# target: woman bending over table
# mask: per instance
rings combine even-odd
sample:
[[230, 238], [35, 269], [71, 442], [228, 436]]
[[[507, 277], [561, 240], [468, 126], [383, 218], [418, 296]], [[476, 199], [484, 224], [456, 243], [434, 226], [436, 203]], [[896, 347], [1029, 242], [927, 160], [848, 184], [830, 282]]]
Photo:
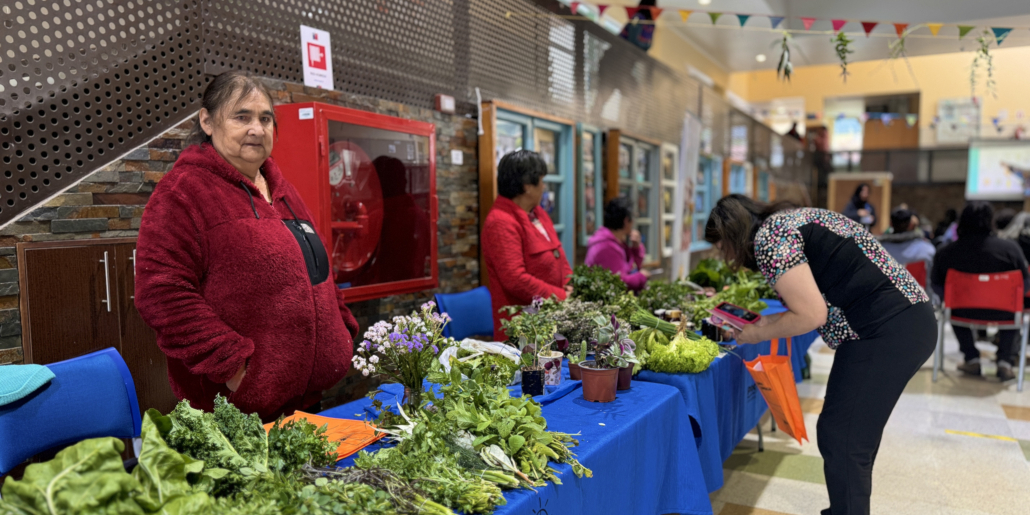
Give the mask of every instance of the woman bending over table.
[[704, 238], [721, 250], [725, 258], [739, 266], [761, 270], [789, 310], [779, 316], [763, 317], [758, 323], [744, 327], [737, 335], [738, 343], [753, 343], [803, 334], [817, 328], [827, 345], [836, 350], [823, 407], [817, 426], [819, 450], [824, 459], [824, 470], [831, 508], [822, 511], [823, 515], [869, 514], [872, 470], [884, 427], [905, 386], [934, 351], [937, 335], [935, 317], [927, 296], [905, 269], [896, 262], [861, 224], [835, 212], [811, 208], [794, 209], [788, 204], [767, 205], [737, 194], [720, 200], [710, 215]]

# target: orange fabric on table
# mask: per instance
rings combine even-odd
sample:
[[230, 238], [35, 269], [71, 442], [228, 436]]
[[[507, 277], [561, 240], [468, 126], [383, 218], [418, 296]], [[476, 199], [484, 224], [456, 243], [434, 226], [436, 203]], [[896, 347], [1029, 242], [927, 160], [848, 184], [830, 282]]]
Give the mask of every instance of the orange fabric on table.
[[[326, 436], [329, 440], [339, 442], [337, 450], [340, 459], [346, 458], [382, 438], [386, 434], [377, 431], [376, 427], [362, 420], [355, 420], [332, 418], [297, 411], [292, 415], [283, 419], [282, 423], [303, 419], [318, 427], [327, 426]], [[264, 424], [266, 432], [270, 431], [274, 423]]]

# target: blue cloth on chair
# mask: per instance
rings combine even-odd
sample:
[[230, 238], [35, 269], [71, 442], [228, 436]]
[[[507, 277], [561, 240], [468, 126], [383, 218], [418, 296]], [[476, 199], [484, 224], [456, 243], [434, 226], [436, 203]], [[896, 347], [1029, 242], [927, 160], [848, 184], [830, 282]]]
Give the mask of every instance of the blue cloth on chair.
[[9, 365], [0, 367], [0, 406], [4, 406], [27, 396], [34, 392], [54, 378], [54, 374], [47, 368], [41, 365], [26, 364], [28, 365]]
[[471, 336], [493, 336], [493, 319], [491, 297], [487, 287], [483, 286], [465, 292], [450, 294], [435, 294], [435, 300], [440, 313], [447, 313], [453, 320], [444, 328], [443, 336], [452, 337], [459, 341]]
[[69, 360], [45, 366], [55, 375], [51, 382], [33, 394], [0, 408], [0, 473], [6, 473], [30, 457], [46, 450], [70, 445], [85, 439], [101, 437], [130, 438], [140, 436], [141, 420], [133, 381], [126, 365], [116, 350], [110, 348]]

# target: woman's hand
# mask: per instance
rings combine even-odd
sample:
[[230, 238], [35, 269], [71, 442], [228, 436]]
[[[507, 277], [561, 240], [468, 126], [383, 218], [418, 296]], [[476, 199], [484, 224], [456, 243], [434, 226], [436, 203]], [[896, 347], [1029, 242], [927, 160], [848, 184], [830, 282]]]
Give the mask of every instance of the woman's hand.
[[226, 384], [227, 388], [232, 392], [236, 392], [240, 386], [244, 377], [246, 373], [246, 362], [240, 366], [240, 367], [236, 373]]
[[630, 239], [631, 247], [636, 247], [641, 245], [642, 241], [640, 232], [635, 229], [630, 232]]

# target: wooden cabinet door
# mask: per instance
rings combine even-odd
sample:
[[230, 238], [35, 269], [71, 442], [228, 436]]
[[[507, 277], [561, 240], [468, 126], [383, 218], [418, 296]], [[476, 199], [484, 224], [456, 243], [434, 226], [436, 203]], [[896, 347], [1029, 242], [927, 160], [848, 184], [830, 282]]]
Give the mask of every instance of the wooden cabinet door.
[[109, 347], [119, 348], [121, 337], [116, 285], [114, 247], [110, 245], [84, 245], [71, 242], [67, 244], [19, 244], [19, 259], [24, 350], [26, 363], [46, 364], [69, 359]]
[[113, 246], [118, 279], [118, 295], [119, 299], [121, 354], [132, 374], [142, 415], [146, 409], [154, 408], [163, 413], [168, 413], [174, 408], [178, 400], [172, 392], [167, 371], [166, 355], [157, 347], [155, 333], [142, 319], [134, 304], [135, 253], [136, 243], [126, 243]]

